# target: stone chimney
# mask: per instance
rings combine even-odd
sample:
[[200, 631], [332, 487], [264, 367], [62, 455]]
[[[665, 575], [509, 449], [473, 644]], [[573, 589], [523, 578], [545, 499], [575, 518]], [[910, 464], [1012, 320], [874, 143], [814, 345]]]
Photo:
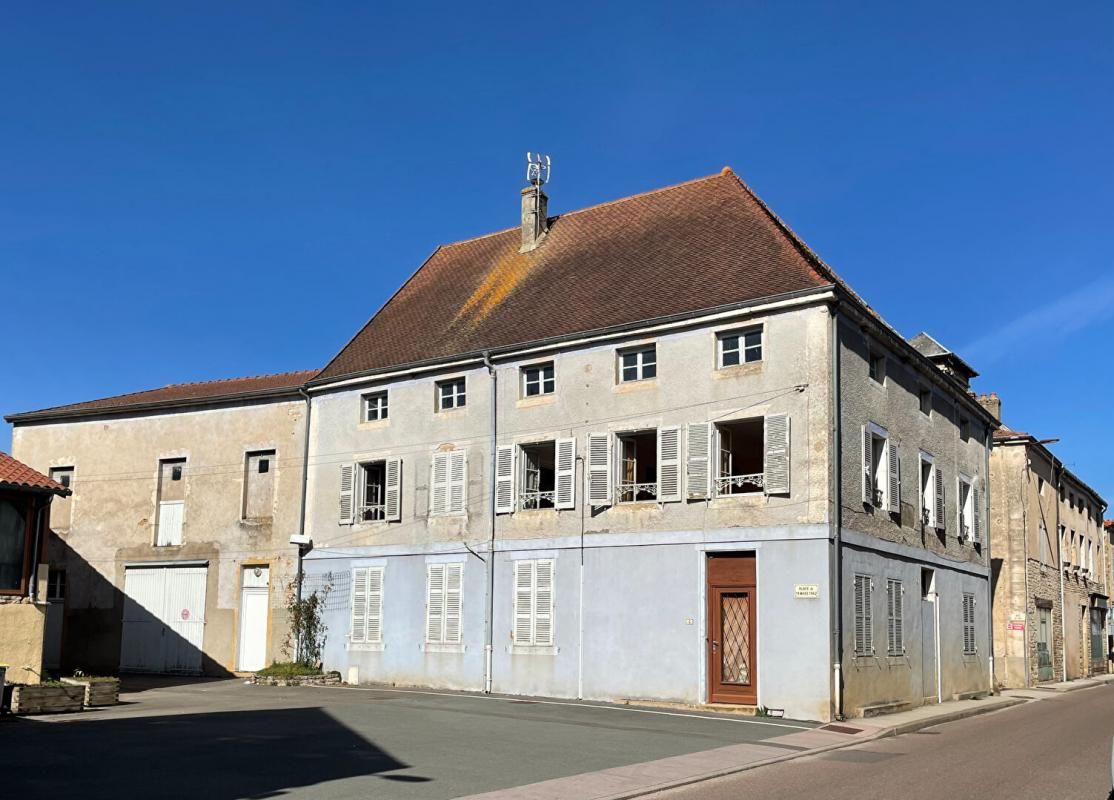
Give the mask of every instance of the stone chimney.
[[532, 185], [523, 189], [521, 193], [521, 245], [520, 252], [529, 252], [539, 246], [547, 232], [547, 205], [548, 199], [541, 187]]
[[997, 419], [1001, 422], [1001, 403], [1000, 399], [996, 393], [992, 392], [989, 395], [981, 394], [976, 398], [980, 405]]

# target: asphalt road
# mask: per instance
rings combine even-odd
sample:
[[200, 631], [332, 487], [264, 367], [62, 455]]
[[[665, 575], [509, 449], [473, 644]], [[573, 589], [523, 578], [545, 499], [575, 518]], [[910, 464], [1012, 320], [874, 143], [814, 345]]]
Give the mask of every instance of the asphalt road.
[[401, 691], [259, 687], [232, 681], [170, 683], [121, 694], [125, 704], [106, 710], [40, 719], [0, 717], [0, 798], [182, 798], [212, 800], [280, 797], [346, 799], [440, 800], [743, 743], [755, 743], [811, 727], [806, 723], [640, 712], [626, 708]]
[[971, 797], [980, 800], [1111, 800], [1111, 740], [1114, 735], [1114, 685], [1079, 691], [893, 738], [773, 765], [697, 785], [654, 795], [654, 800], [713, 800], [822, 798], [826, 800], [964, 800]]

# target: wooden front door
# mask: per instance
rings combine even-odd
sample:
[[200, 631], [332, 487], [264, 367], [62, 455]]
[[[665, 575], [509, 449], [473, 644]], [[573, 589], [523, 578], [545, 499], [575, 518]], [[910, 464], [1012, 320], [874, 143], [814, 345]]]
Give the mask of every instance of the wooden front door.
[[708, 668], [709, 702], [753, 705], [757, 703], [757, 613], [756, 573], [754, 553], [739, 554], [711, 554], [707, 560], [707, 598], [708, 604], [706, 640]]

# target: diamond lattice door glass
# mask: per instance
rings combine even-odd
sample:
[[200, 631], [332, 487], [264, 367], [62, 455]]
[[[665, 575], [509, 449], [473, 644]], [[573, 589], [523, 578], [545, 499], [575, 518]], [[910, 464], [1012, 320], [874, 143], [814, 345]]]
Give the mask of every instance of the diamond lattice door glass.
[[750, 683], [750, 596], [748, 592], [725, 592], [720, 595], [720, 615], [722, 627], [722, 639], [720, 643], [721, 660], [721, 682], [731, 684], [746, 685]]

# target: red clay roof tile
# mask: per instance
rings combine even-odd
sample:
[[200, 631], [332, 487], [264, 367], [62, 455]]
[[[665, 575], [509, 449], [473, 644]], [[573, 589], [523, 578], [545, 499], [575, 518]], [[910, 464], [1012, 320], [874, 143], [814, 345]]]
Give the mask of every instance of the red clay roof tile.
[[61, 496], [69, 495], [71, 490], [35, 470], [4, 452], [0, 451], [0, 488], [9, 488], [52, 492]]

